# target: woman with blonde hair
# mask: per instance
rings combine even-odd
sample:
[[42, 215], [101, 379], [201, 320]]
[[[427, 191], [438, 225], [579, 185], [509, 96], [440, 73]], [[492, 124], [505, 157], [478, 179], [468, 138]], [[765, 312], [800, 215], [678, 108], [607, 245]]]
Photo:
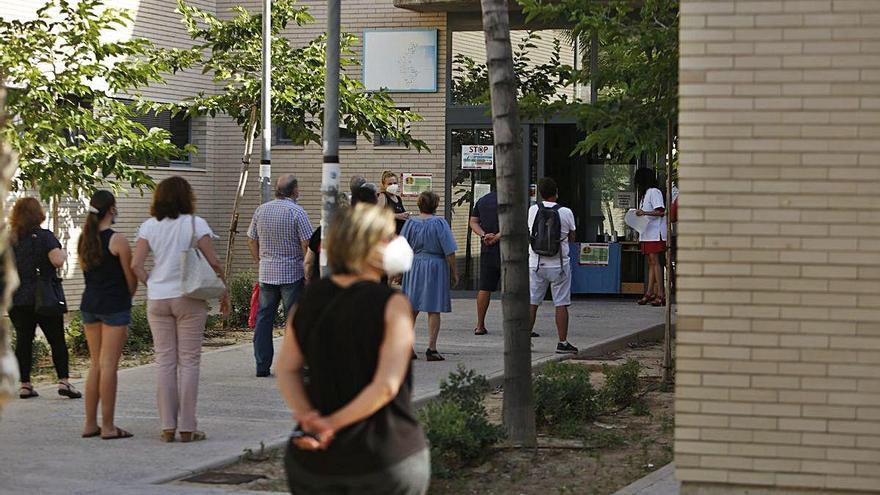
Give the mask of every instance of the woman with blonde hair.
[[[278, 386], [298, 423], [288, 446], [285, 463], [291, 493], [420, 495], [426, 493], [430, 476], [430, 462], [426, 441], [411, 404], [412, 382], [410, 355], [414, 337], [412, 312], [406, 297], [380, 281], [383, 275], [397, 275], [407, 270], [412, 261], [412, 252], [404, 239], [395, 235], [393, 217], [387, 209], [367, 204], [360, 204], [337, 215], [326, 233], [325, 249], [332, 276], [314, 282], [308, 287], [288, 323], [277, 367]], [[302, 379], [305, 365], [309, 370], [308, 384]]]
[[[158, 366], [158, 404], [162, 430], [160, 440], [173, 443], [177, 431], [182, 442], [205, 440], [207, 434], [197, 429], [196, 412], [202, 339], [205, 330], [208, 306], [206, 301], [184, 296], [181, 287], [181, 253], [194, 244], [217, 274], [222, 278], [222, 265], [212, 244], [213, 232], [205, 220], [195, 215], [195, 198], [191, 185], [182, 177], [174, 176], [161, 181], [155, 190], [150, 210], [152, 217], [140, 225], [132, 265], [133, 270], [139, 280], [147, 285], [147, 315], [154, 343], [156, 362]], [[221, 298], [220, 311], [226, 316], [229, 311], [229, 298], [226, 292]], [[144, 262], [151, 251], [154, 258], [153, 270], [147, 274]]]
[[[78, 256], [85, 280], [85, 290], [81, 300], [80, 309], [90, 356], [90, 366], [86, 382], [85, 425], [82, 436], [86, 438], [100, 435], [102, 439], [130, 438], [132, 434], [116, 426], [114, 420], [117, 389], [117, 377], [118, 365], [128, 333], [128, 326], [131, 320], [132, 297], [137, 289], [137, 280], [131, 268], [132, 253], [127, 237], [111, 228], [118, 214], [115, 197], [110, 191], [100, 190], [93, 194], [78, 243]], [[102, 424], [98, 427], [97, 412], [99, 401], [101, 405]]]
[[40, 227], [46, 216], [39, 201], [32, 197], [25, 197], [16, 201], [10, 217], [11, 237], [20, 284], [13, 296], [12, 306], [9, 310], [9, 316], [16, 333], [15, 353], [19, 366], [21, 386], [20, 399], [39, 397], [29, 380], [33, 359], [33, 343], [38, 325], [51, 347], [52, 358], [58, 379], [58, 394], [72, 399], [81, 398], [82, 394], [69, 383], [69, 355], [65, 340], [63, 314], [59, 313], [48, 314], [35, 311], [36, 293], [40, 280], [47, 280], [57, 276], [57, 269], [63, 266], [67, 257], [59, 241], [51, 231]]
[[398, 182], [398, 176], [390, 170], [387, 170], [382, 173], [380, 185], [380, 193], [378, 197], [378, 204], [388, 208], [393, 212], [396, 226], [395, 231], [398, 235], [401, 233], [404, 223], [412, 216], [407, 212], [400, 195], [400, 186]]

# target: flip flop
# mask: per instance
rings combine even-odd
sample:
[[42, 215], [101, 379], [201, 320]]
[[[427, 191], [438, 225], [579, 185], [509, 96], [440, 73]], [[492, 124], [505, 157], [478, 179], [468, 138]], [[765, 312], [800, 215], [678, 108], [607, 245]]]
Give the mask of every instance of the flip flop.
[[101, 436], [101, 440], [109, 440], [129, 438], [133, 437], [133, 434], [118, 427], [115, 427], [115, 434], [110, 436]]
[[101, 435], [101, 428], [98, 428], [98, 429], [90, 433], [84, 433], [80, 436], [83, 438], [93, 438]]
[[488, 333], [487, 329], [483, 328], [475, 328], [474, 330], [474, 334], [477, 335], [485, 335]]
[[21, 391], [19, 397], [22, 399], [27, 399], [39, 397], [39, 394], [34, 390], [33, 386], [28, 385], [28, 386], [20, 386]]

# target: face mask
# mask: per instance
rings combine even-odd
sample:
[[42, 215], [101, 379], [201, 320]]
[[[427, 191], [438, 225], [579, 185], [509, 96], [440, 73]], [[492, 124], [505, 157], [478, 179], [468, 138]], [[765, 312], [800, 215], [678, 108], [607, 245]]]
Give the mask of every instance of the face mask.
[[383, 255], [383, 270], [390, 276], [395, 276], [409, 271], [412, 265], [414, 254], [412, 249], [404, 237], [398, 236], [385, 247]]
[[396, 195], [399, 193], [399, 189], [400, 189], [398, 184], [392, 184], [386, 187], [386, 192]]

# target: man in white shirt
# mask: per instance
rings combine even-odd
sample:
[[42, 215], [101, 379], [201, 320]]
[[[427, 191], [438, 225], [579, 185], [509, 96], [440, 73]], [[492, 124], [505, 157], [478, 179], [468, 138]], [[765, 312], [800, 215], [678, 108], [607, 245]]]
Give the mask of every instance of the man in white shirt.
[[[571, 284], [571, 269], [569, 261], [569, 242], [575, 240], [575, 219], [571, 209], [557, 205], [558, 193], [558, 186], [552, 178], [543, 178], [538, 185], [538, 192], [543, 202], [530, 207], [528, 217], [529, 231], [534, 235], [533, 227], [540, 207], [556, 211], [559, 219], [559, 252], [554, 256], [538, 255], [530, 244], [529, 250], [531, 317], [531, 328], [534, 328], [538, 307], [544, 298], [548, 287], [551, 289], [554, 305], [556, 309], [555, 318], [559, 341], [556, 352], [560, 354], [576, 354], [579, 350], [567, 341]], [[539, 336], [532, 331], [532, 337]]]

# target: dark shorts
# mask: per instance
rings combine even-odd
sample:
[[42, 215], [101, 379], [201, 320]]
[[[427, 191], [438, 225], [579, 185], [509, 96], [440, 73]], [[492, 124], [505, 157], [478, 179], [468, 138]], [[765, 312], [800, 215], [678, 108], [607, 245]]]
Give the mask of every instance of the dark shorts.
[[480, 256], [480, 266], [478, 290], [492, 292], [496, 291], [500, 288], [501, 266], [500, 253], [496, 254], [491, 254]]
[[130, 324], [131, 320], [131, 310], [130, 309], [118, 312], [102, 314], [89, 312], [85, 311], [81, 311], [82, 320], [84, 324], [89, 324], [102, 323], [108, 326], [126, 326]]

